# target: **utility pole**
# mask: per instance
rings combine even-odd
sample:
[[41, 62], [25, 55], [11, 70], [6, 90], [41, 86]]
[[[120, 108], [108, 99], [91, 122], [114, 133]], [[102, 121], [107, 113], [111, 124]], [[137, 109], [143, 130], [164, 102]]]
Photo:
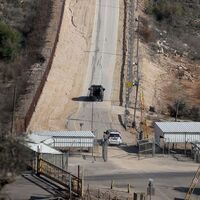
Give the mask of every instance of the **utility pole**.
[[136, 125], [136, 114], [137, 102], [138, 98], [139, 84], [139, 38], [140, 24], [139, 15], [137, 19], [136, 17], [136, 21], [138, 22], [137, 27], [137, 40], [136, 55], [137, 60], [136, 67], [137, 65], [136, 72], [136, 79], [138, 84], [136, 86], [135, 101], [134, 110], [133, 123], [133, 127], [137, 126]]
[[92, 101], [92, 106], [91, 119], [91, 130], [93, 133], [93, 121], [94, 115], [93, 117], [94, 113], [94, 106]]

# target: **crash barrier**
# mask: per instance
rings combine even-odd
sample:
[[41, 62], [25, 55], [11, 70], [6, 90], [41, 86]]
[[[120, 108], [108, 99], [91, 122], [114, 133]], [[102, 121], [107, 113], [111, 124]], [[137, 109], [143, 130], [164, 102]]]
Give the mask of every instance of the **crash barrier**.
[[56, 49], [57, 43], [58, 43], [61, 26], [64, 13], [65, 3], [66, 0], [62, 0], [62, 6], [61, 13], [58, 25], [57, 32], [54, 43], [53, 47], [51, 51], [50, 57], [46, 68], [39, 85], [36, 91], [31, 103], [25, 116], [24, 123], [24, 130], [22, 131], [26, 131], [32, 117], [33, 113], [34, 112], [39, 99], [43, 89], [48, 76], [49, 72], [51, 68], [52, 64]]
[[48, 178], [53, 181], [58, 183], [63, 186], [69, 190], [69, 192], [76, 196], [81, 197], [82, 195], [82, 179], [60, 168], [40, 158], [38, 160], [37, 168], [37, 172], [35, 172], [39, 175], [42, 175]]

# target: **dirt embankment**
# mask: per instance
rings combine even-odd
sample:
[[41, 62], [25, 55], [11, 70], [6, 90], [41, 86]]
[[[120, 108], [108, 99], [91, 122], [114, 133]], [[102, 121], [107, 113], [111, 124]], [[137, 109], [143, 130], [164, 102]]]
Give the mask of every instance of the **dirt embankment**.
[[92, 32], [95, 7], [95, 1], [92, 0], [84, 1], [71, 0], [66, 2], [63, 20], [58, 44], [51, 70], [44, 88], [39, 101], [37, 105], [36, 110], [32, 118], [30, 123], [29, 130], [60, 130], [65, 129], [66, 117], [75, 110], [77, 106], [77, 101], [76, 103], [72, 101], [72, 97], [77, 97], [80, 93], [82, 87], [85, 70], [87, 69], [88, 56], [88, 52], [90, 45], [90, 40]]

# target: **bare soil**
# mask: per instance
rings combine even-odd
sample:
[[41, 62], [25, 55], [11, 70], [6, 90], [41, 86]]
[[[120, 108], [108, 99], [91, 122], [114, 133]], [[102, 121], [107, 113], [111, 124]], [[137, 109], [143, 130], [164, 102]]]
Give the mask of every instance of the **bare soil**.
[[[152, 43], [156, 44], [160, 38], [158, 37], [154, 37], [153, 41], [145, 42], [142, 38], [140, 41], [140, 46], [139, 50], [140, 58], [141, 84], [144, 95], [144, 98], [146, 110], [149, 110], [150, 105], [154, 107], [157, 113], [169, 115], [168, 108], [167, 110], [168, 105], [173, 105], [176, 100], [183, 100], [186, 104], [188, 109], [192, 107], [200, 108], [200, 98], [199, 100], [200, 90], [199, 86], [200, 80], [199, 76], [200, 72], [200, 67], [199, 62], [191, 60], [187, 55], [179, 55], [175, 53], [169, 53], [162, 49], [160, 51], [152, 50]], [[150, 20], [149, 16], [144, 13], [144, 5], [142, 0], [138, 7], [139, 9], [138, 14], [144, 19], [148, 22]], [[149, 27], [152, 28], [152, 26]]]
[[65, 129], [66, 117], [75, 111], [77, 107], [76, 103], [72, 101], [72, 97], [77, 97], [80, 93], [82, 86], [85, 70], [87, 69], [88, 55], [88, 50], [90, 46], [90, 40], [93, 26], [93, 22], [95, 9], [95, 3], [93, 0], [83, 1], [69, 0], [71, 1], [66, 1], [66, 3], [59, 41], [57, 47], [53, 64], [46, 83], [39, 101], [35, 112], [30, 123], [29, 130], [60, 130]]

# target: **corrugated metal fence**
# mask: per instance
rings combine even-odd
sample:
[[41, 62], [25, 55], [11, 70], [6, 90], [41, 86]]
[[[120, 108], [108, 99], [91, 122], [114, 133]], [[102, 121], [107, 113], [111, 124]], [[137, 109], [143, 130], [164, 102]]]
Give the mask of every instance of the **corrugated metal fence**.
[[33, 98], [28, 110], [25, 116], [24, 123], [24, 130], [22, 131], [26, 131], [26, 130], [29, 124], [36, 106], [37, 104], [43, 89], [48, 76], [49, 72], [51, 68], [55, 52], [59, 37], [61, 27], [64, 11], [65, 5], [65, 1], [67, 0], [62, 0], [62, 4], [63, 3], [60, 17], [58, 25], [57, 32], [55, 40], [53, 47], [51, 51], [51, 53], [47, 66], [43, 75], [40, 83]]

